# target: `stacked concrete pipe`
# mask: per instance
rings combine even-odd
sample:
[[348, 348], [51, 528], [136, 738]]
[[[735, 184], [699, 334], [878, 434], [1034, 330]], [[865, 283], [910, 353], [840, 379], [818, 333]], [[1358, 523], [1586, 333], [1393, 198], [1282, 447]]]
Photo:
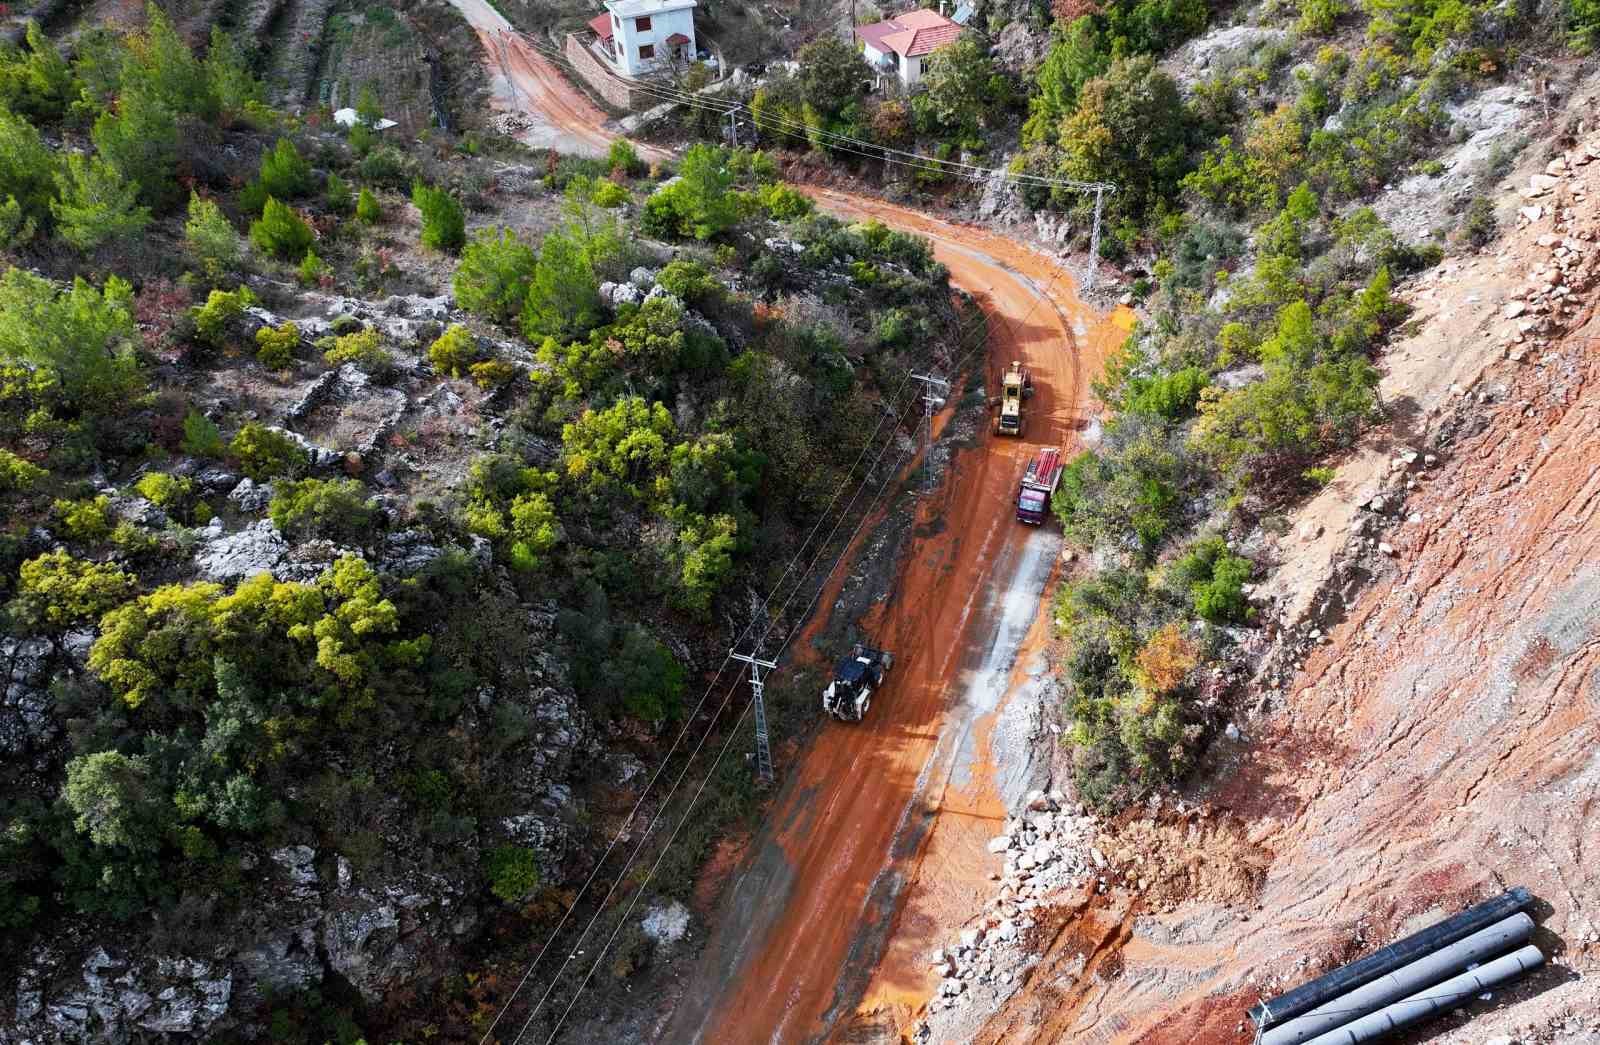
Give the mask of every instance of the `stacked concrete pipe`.
[[1535, 925], [1525, 910], [1533, 901], [1526, 889], [1516, 888], [1275, 998], [1258, 1004], [1249, 1013], [1261, 1030], [1260, 1045], [1354, 1045], [1372, 1040], [1442, 1009], [1452, 1007], [1484, 989], [1514, 979], [1543, 962], [1542, 953], [1528, 943]]

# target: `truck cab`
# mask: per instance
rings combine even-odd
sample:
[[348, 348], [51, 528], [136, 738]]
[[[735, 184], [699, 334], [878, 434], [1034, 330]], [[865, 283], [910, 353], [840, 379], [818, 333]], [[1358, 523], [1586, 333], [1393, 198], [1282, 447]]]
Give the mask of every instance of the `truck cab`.
[[1031, 374], [1019, 361], [1012, 361], [1002, 380], [1002, 394], [998, 401], [998, 406], [993, 425], [994, 434], [1018, 437], [1022, 437], [1024, 425], [1023, 400], [1034, 392]]

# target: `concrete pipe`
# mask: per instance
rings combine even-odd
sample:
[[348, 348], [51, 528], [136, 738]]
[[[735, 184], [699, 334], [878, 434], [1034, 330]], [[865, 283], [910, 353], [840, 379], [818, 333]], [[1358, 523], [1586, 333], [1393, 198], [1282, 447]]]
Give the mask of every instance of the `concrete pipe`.
[[1362, 987], [1333, 999], [1310, 1012], [1274, 1027], [1262, 1035], [1259, 1045], [1298, 1045], [1355, 1020], [1395, 1001], [1415, 994], [1457, 974], [1471, 965], [1479, 964], [1527, 943], [1534, 931], [1534, 921], [1525, 913], [1520, 912], [1383, 976]]
[[1474, 906], [1357, 961], [1337, 969], [1273, 999], [1261, 1002], [1248, 1011], [1259, 1028], [1269, 1028], [1316, 1008], [1381, 976], [1531, 906], [1533, 898], [1526, 888], [1516, 887], [1488, 901]]
[[1510, 954], [1494, 960], [1474, 970], [1459, 975], [1313, 1039], [1307, 1045], [1359, 1045], [1377, 1040], [1391, 1032], [1463, 1004], [1477, 994], [1516, 979], [1544, 963], [1544, 956], [1536, 946], [1528, 945]]

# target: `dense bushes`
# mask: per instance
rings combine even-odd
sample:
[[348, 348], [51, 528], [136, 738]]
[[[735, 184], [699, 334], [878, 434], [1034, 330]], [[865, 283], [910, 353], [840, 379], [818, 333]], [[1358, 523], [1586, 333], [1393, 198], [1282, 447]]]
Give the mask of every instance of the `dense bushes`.
[[282, 260], [299, 260], [309, 250], [314, 240], [314, 233], [305, 220], [291, 208], [269, 196], [264, 204], [261, 218], [251, 224], [249, 232], [251, 242], [264, 253]]
[[421, 241], [424, 246], [446, 252], [457, 252], [465, 242], [465, 217], [459, 201], [448, 192], [419, 181], [412, 186], [412, 201], [419, 211], [422, 221]]
[[290, 539], [322, 537], [344, 542], [364, 543], [370, 536], [370, 531], [378, 516], [377, 502], [368, 497], [362, 484], [355, 480], [330, 481], [311, 478], [297, 481], [281, 481], [275, 484], [269, 514], [275, 526]]

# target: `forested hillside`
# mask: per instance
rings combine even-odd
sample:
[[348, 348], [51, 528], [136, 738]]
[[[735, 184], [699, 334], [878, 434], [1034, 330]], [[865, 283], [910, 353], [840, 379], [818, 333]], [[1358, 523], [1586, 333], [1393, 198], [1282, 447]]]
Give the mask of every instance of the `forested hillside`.
[[[378, 93], [364, 90], [357, 124], [340, 129], [318, 108], [296, 116], [270, 107], [259, 58], [220, 31], [194, 50], [153, 3], [130, 32], [82, 25], [57, 41], [31, 25], [21, 47], [0, 54], [0, 674], [0, 984], [9, 1000], [0, 1040], [72, 1040], [172, 1031], [211, 1039], [270, 1027], [273, 1041], [351, 1040], [366, 1030], [471, 1026], [462, 977], [499, 946], [546, 930], [597, 855], [610, 810], [696, 704], [705, 668], [743, 631], [885, 416], [884, 376], [941, 356], [969, 327], [924, 243], [878, 226], [841, 227], [780, 181], [763, 153], [694, 147], [674, 170], [647, 169], [624, 143], [605, 162], [528, 155], [513, 143], [426, 130], [417, 142], [381, 130]], [[719, 826], [749, 810], [754, 794], [742, 769], [718, 780], [719, 800], [657, 888], [680, 896]], [[440, 1002], [405, 1006], [445, 977]]]

